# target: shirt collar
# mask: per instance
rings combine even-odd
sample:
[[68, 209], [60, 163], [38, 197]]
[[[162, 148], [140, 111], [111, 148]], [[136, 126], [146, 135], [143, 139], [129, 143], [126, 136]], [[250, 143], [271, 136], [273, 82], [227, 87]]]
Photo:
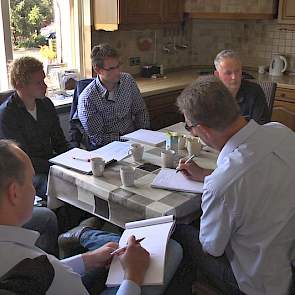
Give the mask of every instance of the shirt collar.
[[[115, 96], [116, 95], [113, 95], [109, 96], [109, 92], [102, 82], [99, 77], [99, 75], [98, 74], [95, 80], [98, 92], [99, 92], [99, 97], [101, 97], [112, 101], [116, 101]], [[119, 81], [114, 89], [114, 93], [118, 88], [120, 83], [120, 81]]]
[[38, 239], [40, 235], [37, 231], [30, 230], [17, 226], [0, 225], [0, 242], [8, 242], [19, 243], [30, 247], [34, 246], [37, 239]]
[[243, 143], [248, 137], [254, 133], [259, 125], [253, 120], [250, 120], [248, 123], [228, 140], [222, 149], [218, 157], [217, 162], [217, 166], [221, 165], [223, 159], [227, 156]]

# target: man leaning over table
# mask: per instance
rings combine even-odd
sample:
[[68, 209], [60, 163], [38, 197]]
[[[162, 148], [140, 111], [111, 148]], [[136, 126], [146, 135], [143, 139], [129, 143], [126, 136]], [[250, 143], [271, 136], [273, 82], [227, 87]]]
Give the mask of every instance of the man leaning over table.
[[49, 98], [45, 97], [47, 86], [44, 81], [45, 77], [43, 69], [43, 64], [38, 60], [32, 57], [26, 56], [13, 61], [10, 67], [10, 81], [15, 91], [0, 107], [0, 139], [14, 139], [20, 144], [22, 149], [27, 153], [31, 160], [36, 173], [34, 177], [34, 184], [38, 196], [45, 198], [47, 187], [47, 177], [49, 169], [49, 164], [48, 160], [56, 154], [64, 153], [69, 147], [60, 125], [58, 117], [53, 104]]
[[93, 148], [97, 148], [116, 140], [120, 140], [120, 136], [134, 131], [141, 128], [148, 129], [150, 125], [148, 113], [143, 99], [137, 86], [135, 81], [130, 74], [120, 71], [121, 64], [118, 52], [108, 44], [101, 44], [93, 47], [91, 54], [91, 59], [93, 68], [97, 76], [83, 91], [80, 95], [78, 101], [78, 116]]
[[[34, 199], [35, 195], [35, 191], [32, 181], [34, 174], [34, 170], [30, 159], [14, 142], [7, 140], [0, 140], [0, 262], [0, 277], [20, 261], [25, 258], [33, 258], [41, 255], [46, 254], [54, 269], [55, 275], [51, 286], [46, 294], [89, 294], [83, 285], [80, 276], [85, 274], [89, 271], [107, 266], [110, 262], [112, 257], [111, 252], [115, 250], [119, 245], [115, 242], [110, 242], [95, 250], [60, 261], [53, 256], [46, 253], [34, 245], [39, 233], [20, 227], [31, 218]], [[149, 253], [136, 242], [132, 235], [128, 241], [128, 245], [126, 251], [122, 254], [119, 257], [125, 272], [125, 279], [117, 292], [117, 288], [107, 289], [100, 294], [132, 294], [136, 295], [141, 293], [140, 285], [142, 284], [149, 262]], [[174, 241], [168, 242], [167, 257], [167, 263], [165, 266], [165, 282], [168, 283], [175, 271], [182, 257], [182, 251], [180, 246]], [[166, 286], [165, 286], [147, 287], [143, 288], [143, 294], [162, 294]], [[84, 233], [84, 238], [87, 237], [93, 245], [95, 241], [99, 242], [99, 236], [95, 230], [89, 230]], [[96, 281], [101, 280], [99, 277], [94, 277]], [[115, 239], [114, 234], [110, 235]]]
[[232, 95], [237, 101], [239, 105], [241, 114], [248, 120], [253, 119], [260, 124], [264, 124], [270, 121], [270, 111], [267, 105], [265, 95], [261, 87], [256, 83], [243, 79], [242, 78], [242, 65], [238, 54], [232, 50], [228, 49], [222, 51], [218, 53], [214, 61], [215, 69], [214, 75], [218, 77], [223, 83], [227, 88]]
[[220, 151], [217, 162], [217, 167], [213, 172], [202, 168], [192, 161], [186, 163], [182, 159], [178, 167], [188, 178], [204, 182], [204, 189], [201, 202], [202, 214], [200, 221], [200, 230], [190, 226], [180, 226], [173, 237], [182, 244], [186, 261], [191, 264], [190, 273], [200, 272], [209, 276], [211, 282], [215, 281], [226, 294], [244, 293], [254, 295], [263, 294], [272, 295], [289, 294], [292, 279], [291, 262], [295, 257], [295, 201], [294, 197], [295, 165], [295, 133], [280, 123], [270, 123], [260, 126], [253, 120], [247, 121], [240, 115], [238, 104], [221, 81], [213, 76], [198, 80], [184, 90], [177, 100], [179, 109], [183, 112], [188, 128], [193, 136], [198, 136], [208, 145]]

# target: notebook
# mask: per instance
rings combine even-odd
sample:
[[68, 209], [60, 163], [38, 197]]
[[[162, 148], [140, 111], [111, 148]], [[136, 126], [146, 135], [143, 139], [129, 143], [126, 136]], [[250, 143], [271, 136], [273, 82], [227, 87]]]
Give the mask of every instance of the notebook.
[[122, 139], [124, 139], [142, 143], [145, 144], [147, 144], [153, 146], [159, 146], [163, 144], [166, 140], [166, 138], [165, 133], [157, 131], [155, 131], [144, 129], [140, 129], [131, 133], [121, 136]]
[[[129, 237], [133, 234], [136, 239], [145, 238], [140, 244], [150, 253], [150, 262], [144, 280], [143, 285], [159, 285], [163, 284], [164, 278], [164, 273], [166, 250], [168, 240], [173, 231], [175, 222], [173, 215], [160, 217], [127, 223], [126, 222], [124, 231], [119, 242], [120, 247], [125, 246]], [[116, 286], [121, 284], [124, 279], [124, 271], [119, 260], [118, 256], [114, 256], [111, 264], [106, 283], [107, 286]]]
[[181, 173], [176, 173], [177, 170], [168, 168], [162, 168], [155, 178], [151, 184], [151, 187], [165, 189], [170, 190], [187, 192], [192, 193], [202, 193], [203, 191], [203, 183], [201, 182], [194, 181], [189, 179]]
[[49, 162], [69, 168], [83, 173], [90, 174], [92, 169], [91, 170], [91, 166], [90, 159], [94, 157], [101, 157], [105, 160], [106, 164], [114, 160], [119, 161], [128, 156], [128, 152], [130, 148], [130, 143], [128, 143], [115, 141], [101, 148], [97, 149], [93, 151], [88, 151], [78, 148], [74, 148], [53, 158], [50, 159]]

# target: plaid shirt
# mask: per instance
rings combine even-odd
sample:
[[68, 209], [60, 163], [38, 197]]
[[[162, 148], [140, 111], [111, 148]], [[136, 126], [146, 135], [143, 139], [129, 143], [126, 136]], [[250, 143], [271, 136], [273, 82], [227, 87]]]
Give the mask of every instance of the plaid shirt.
[[120, 80], [112, 95], [110, 95], [106, 88], [102, 84], [98, 77], [86, 87], [79, 97], [78, 104], [78, 116], [85, 131], [89, 138], [92, 145], [96, 148], [107, 144], [113, 141], [120, 139], [120, 136], [141, 128], [145, 128], [146, 129], [150, 127], [149, 116], [145, 104], [135, 81], [129, 73], [121, 73]]

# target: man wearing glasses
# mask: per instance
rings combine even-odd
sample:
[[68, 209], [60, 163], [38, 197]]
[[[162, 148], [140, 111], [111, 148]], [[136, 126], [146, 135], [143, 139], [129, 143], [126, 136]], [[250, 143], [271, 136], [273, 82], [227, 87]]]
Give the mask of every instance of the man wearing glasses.
[[121, 65], [117, 51], [108, 44], [101, 44], [93, 47], [91, 54], [92, 65], [94, 70], [97, 75], [96, 79], [89, 84], [79, 96], [78, 105], [78, 116], [93, 148], [97, 148], [116, 140], [120, 140], [120, 136], [141, 128], [149, 128], [150, 124], [147, 110], [145, 104], [135, 81], [130, 74], [121, 72], [120, 67]]
[[223, 83], [215, 77], [211, 76], [198, 80], [182, 92], [177, 101], [179, 109], [184, 115], [188, 128], [193, 136], [198, 136], [208, 145], [220, 151], [217, 161], [217, 168], [213, 171], [202, 168], [192, 161], [181, 160], [178, 167], [188, 178], [204, 182], [204, 187], [201, 204], [202, 212], [199, 231], [193, 226], [179, 226], [173, 238], [182, 244], [186, 261], [191, 267], [190, 274], [203, 273], [222, 290], [223, 294], [265, 294], [269, 295], [290, 294], [292, 275], [291, 263], [295, 257], [295, 237], [294, 233], [295, 215], [294, 186], [295, 164], [295, 135], [291, 130], [276, 121], [261, 126], [253, 120], [247, 121], [240, 113], [238, 104]]

